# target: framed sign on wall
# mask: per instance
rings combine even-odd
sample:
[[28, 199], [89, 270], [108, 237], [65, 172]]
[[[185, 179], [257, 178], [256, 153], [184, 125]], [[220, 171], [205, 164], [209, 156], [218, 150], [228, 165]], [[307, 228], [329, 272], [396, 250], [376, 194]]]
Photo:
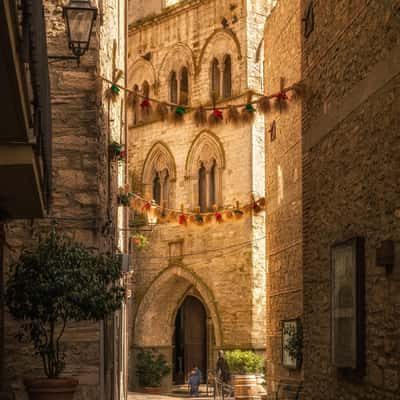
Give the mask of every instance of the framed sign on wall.
[[364, 339], [365, 329], [365, 298], [364, 280], [365, 272], [364, 238], [357, 237], [347, 241], [334, 244], [331, 249], [331, 327], [332, 361], [333, 365], [342, 370], [355, 371], [361, 372], [363, 370], [365, 349]]
[[282, 332], [282, 365], [287, 368], [292, 369], [298, 369], [300, 366], [301, 358], [302, 336], [302, 331], [299, 319], [281, 320]]

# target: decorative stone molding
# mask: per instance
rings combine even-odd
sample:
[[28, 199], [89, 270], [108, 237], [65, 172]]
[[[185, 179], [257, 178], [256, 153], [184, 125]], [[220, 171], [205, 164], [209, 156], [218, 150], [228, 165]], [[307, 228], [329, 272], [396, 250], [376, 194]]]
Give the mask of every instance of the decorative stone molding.
[[144, 162], [142, 174], [142, 181], [144, 189], [144, 195], [146, 199], [152, 199], [152, 184], [157, 174], [163, 183], [168, 177], [168, 181], [166, 185], [166, 189], [162, 190], [162, 200], [166, 202], [169, 207], [173, 206], [175, 190], [176, 174], [176, 165], [172, 153], [165, 144], [161, 142], [157, 142], [151, 148]]
[[152, 87], [156, 86], [156, 72], [151, 62], [146, 60], [143, 58], [138, 58], [134, 63], [130, 69], [128, 77], [128, 82], [136, 84], [140, 87], [144, 81], [148, 81]]
[[215, 341], [217, 348], [223, 344], [221, 322], [214, 297], [210, 289], [201, 279], [198, 275], [188, 268], [181, 265], [174, 265], [165, 269], [152, 281], [141, 300], [136, 313], [134, 333], [135, 331], [134, 345], [145, 346], [167, 346], [172, 344], [172, 333], [174, 329], [174, 317], [178, 308], [177, 307], [193, 287], [198, 294], [200, 299], [205, 306], [213, 325], [215, 337]]
[[225, 54], [230, 54], [234, 61], [235, 57], [232, 56], [235, 55], [237, 60], [242, 60], [242, 55], [241, 48], [239, 40], [235, 33], [230, 29], [220, 28], [222, 29], [216, 29], [207, 39], [201, 51], [196, 69], [196, 73], [199, 74], [204, 64], [205, 65], [210, 65], [206, 60], [210, 60], [214, 57], [218, 59], [220, 65], [222, 65]]
[[189, 76], [193, 76], [195, 72], [195, 58], [192, 49], [183, 43], [177, 43], [169, 49], [165, 55], [160, 65], [158, 72], [158, 78], [160, 82], [167, 82], [170, 74], [173, 69], [179, 75], [179, 74], [183, 66], [188, 68]]
[[[196, 138], [192, 144], [187, 157], [185, 169], [185, 180], [190, 181], [189, 188], [191, 192], [192, 205], [195, 209], [199, 204], [199, 170], [203, 164], [207, 173], [207, 183], [209, 182], [211, 170], [215, 164], [215, 199], [217, 204], [222, 204], [222, 173], [225, 167], [225, 156], [222, 144], [216, 135], [209, 131], [203, 130]], [[207, 199], [208, 208], [212, 206]]]

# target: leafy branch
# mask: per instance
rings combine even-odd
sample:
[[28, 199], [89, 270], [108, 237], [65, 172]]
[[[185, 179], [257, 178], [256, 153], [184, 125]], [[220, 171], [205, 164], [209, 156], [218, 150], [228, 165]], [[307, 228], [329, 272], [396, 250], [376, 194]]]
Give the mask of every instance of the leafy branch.
[[124, 298], [124, 289], [117, 284], [122, 275], [121, 264], [116, 256], [92, 253], [81, 244], [59, 235], [56, 231], [52, 231], [49, 236], [39, 242], [36, 248], [22, 253], [19, 259], [11, 268], [10, 276], [6, 286], [5, 301], [12, 316], [21, 323], [17, 338], [23, 342], [31, 342], [35, 350], [35, 354], [41, 358], [46, 376], [50, 378], [55, 378], [59, 376], [65, 367], [65, 355], [62, 344], [62, 337], [69, 322], [86, 320], [99, 321], [109, 314], [119, 309]]

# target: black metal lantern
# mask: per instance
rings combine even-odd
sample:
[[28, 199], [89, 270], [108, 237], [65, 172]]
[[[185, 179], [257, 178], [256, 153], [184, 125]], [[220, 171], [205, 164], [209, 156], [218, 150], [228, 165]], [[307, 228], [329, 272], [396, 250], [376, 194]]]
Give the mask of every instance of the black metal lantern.
[[71, 0], [69, 5], [63, 7], [63, 14], [66, 21], [67, 31], [68, 35], [69, 47], [79, 62], [80, 57], [89, 49], [90, 39], [94, 23], [98, 12], [97, 8], [92, 6], [89, 0]]

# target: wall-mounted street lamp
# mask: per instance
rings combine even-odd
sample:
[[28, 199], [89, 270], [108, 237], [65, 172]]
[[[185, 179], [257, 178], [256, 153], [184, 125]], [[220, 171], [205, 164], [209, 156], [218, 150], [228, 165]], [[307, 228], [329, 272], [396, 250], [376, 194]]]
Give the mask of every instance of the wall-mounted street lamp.
[[64, 60], [62, 59], [76, 59], [79, 66], [80, 58], [89, 49], [91, 35], [98, 11], [96, 7], [92, 6], [90, 0], [70, 0], [69, 4], [63, 7], [63, 14], [66, 24], [68, 39], [68, 45], [74, 56], [49, 56], [49, 58]]

